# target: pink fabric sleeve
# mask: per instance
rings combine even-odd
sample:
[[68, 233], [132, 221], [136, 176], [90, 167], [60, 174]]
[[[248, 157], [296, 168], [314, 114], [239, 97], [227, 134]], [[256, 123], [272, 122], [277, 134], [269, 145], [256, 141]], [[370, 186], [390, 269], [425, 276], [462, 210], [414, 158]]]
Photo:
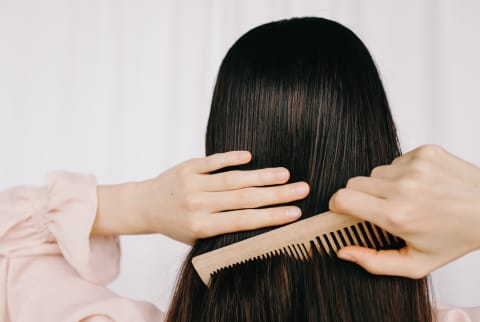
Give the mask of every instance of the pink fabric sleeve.
[[462, 308], [444, 304], [440, 304], [437, 308], [438, 320], [440, 322], [480, 322], [480, 307]]
[[46, 187], [17, 187], [0, 193], [0, 321], [11, 322], [80, 322], [129, 322], [133, 321], [160, 322], [163, 318], [162, 314], [153, 304], [122, 298], [104, 286], [116, 278], [119, 268], [120, 251], [118, 238], [114, 237], [89, 238], [90, 230], [95, 218], [97, 205], [96, 180], [94, 176], [60, 172], [53, 172], [46, 178]]

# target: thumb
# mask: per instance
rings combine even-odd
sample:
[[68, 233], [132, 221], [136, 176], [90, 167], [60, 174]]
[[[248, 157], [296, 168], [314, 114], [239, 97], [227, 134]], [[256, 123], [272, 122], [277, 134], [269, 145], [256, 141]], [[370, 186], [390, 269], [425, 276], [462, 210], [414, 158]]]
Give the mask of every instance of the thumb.
[[378, 250], [357, 246], [348, 246], [343, 248], [338, 252], [337, 256], [341, 259], [354, 262], [362, 267], [369, 272], [376, 275], [381, 275], [402, 276], [417, 279], [421, 278], [427, 275], [429, 273], [424, 270], [418, 268], [418, 260], [415, 259], [414, 256], [407, 246], [401, 249], [385, 250]]

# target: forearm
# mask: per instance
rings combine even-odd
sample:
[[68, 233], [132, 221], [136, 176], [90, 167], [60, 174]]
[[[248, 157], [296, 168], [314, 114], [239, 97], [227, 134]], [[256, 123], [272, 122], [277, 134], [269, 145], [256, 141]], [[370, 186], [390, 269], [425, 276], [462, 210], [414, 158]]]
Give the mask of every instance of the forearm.
[[141, 184], [137, 183], [127, 183], [115, 185], [101, 185], [97, 186], [97, 214], [91, 232], [91, 236], [106, 236], [128, 234], [140, 234], [153, 233], [142, 214], [140, 205], [142, 197], [141, 188]]

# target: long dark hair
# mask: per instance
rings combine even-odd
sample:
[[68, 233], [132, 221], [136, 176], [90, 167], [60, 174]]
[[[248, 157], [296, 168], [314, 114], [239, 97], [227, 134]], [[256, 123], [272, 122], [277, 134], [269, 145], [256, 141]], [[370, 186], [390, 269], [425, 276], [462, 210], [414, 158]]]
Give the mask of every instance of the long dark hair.
[[[221, 65], [213, 96], [206, 137], [206, 155], [233, 150], [250, 150], [253, 155], [252, 163], [235, 168], [240, 170], [282, 166], [290, 169], [292, 182], [302, 180], [309, 183], [312, 191], [306, 199], [294, 203], [302, 209], [304, 218], [326, 211], [330, 195], [345, 185], [349, 177], [369, 174], [374, 167], [389, 163], [401, 153], [385, 92], [373, 61], [367, 49], [354, 33], [338, 23], [320, 18], [298, 18], [269, 23], [255, 28], [245, 34], [231, 47]], [[167, 317], [168, 322], [215, 321], [237, 322], [328, 321], [433, 321], [427, 281], [396, 277], [374, 276], [353, 264], [315, 253], [310, 261], [301, 261], [285, 256], [244, 264], [222, 271], [213, 277], [209, 288], [205, 287], [192, 267], [191, 260], [194, 256], [264, 232], [272, 228], [234, 233], [198, 240], [185, 260]]]

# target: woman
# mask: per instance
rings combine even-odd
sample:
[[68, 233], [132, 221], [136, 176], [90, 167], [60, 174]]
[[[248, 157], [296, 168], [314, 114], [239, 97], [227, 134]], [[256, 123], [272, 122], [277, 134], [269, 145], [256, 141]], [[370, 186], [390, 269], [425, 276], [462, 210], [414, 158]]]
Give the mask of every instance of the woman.
[[[283, 168], [278, 169], [217, 173], [220, 169], [247, 163], [251, 155], [243, 153], [215, 154], [205, 159], [192, 160], [144, 183], [97, 188], [93, 177], [61, 173], [50, 175], [46, 188], [18, 188], [3, 192], [0, 203], [3, 292], [2, 321], [162, 321], [162, 314], [151, 305], [120, 298], [102, 286], [115, 276], [118, 265], [118, 245], [113, 237], [88, 238], [90, 234], [104, 236], [129, 233], [161, 232], [181, 241], [192, 243], [199, 238], [224, 235], [197, 241], [184, 268], [166, 321], [271, 321], [311, 321], [315, 320], [354, 321], [433, 321], [426, 281], [372, 276], [352, 265], [318, 256], [312, 262], [304, 263], [281, 257], [224, 271], [214, 277], [211, 288], [207, 290], [200, 282], [189, 262], [191, 256], [260, 233], [256, 228], [288, 222], [298, 217], [300, 206], [306, 217], [327, 209], [329, 196], [344, 185], [349, 177], [368, 174], [374, 166], [391, 162], [399, 153], [395, 131], [381, 83], [367, 50], [351, 32], [336, 23], [321, 19], [308, 18], [266, 24], [248, 33], [234, 45], [222, 64], [215, 91], [207, 134], [207, 154], [235, 149], [248, 149], [253, 152], [253, 163], [240, 169], [254, 169], [267, 166], [290, 166], [293, 181], [306, 180], [312, 186], [312, 195], [307, 199], [277, 209], [235, 210], [291, 202], [305, 197], [309, 187], [301, 183], [271, 188], [252, 188], [252, 186], [271, 185], [287, 182], [288, 175]], [[465, 311], [451, 310], [438, 316], [446, 321], [469, 321]], [[250, 230], [244, 233], [224, 234], [239, 230]], [[158, 196], [155, 201], [148, 200], [145, 196]]]
[[[391, 162], [401, 154], [387, 99], [373, 61], [364, 45], [351, 31], [337, 23], [319, 18], [302, 18], [275, 22], [260, 26], [248, 32], [233, 45], [222, 62], [215, 87], [206, 137], [206, 152], [210, 154], [240, 149], [252, 151], [253, 162], [237, 168], [242, 170], [269, 167], [287, 167], [290, 171], [292, 180], [305, 181], [312, 187], [309, 196], [296, 204], [302, 209], [302, 219], [327, 211], [330, 196], [346, 184], [349, 178], [369, 174], [374, 167]], [[239, 232], [196, 241], [185, 262], [167, 320], [171, 322], [212, 321], [240, 322], [245, 321], [270, 322], [305, 321], [434, 321], [427, 280], [370, 275], [352, 264], [314, 252], [312, 259], [306, 262], [298, 261], [284, 255], [227, 269], [215, 275], [209, 288], [204, 286], [192, 267], [191, 260], [194, 256], [258, 234], [267, 229]]]

